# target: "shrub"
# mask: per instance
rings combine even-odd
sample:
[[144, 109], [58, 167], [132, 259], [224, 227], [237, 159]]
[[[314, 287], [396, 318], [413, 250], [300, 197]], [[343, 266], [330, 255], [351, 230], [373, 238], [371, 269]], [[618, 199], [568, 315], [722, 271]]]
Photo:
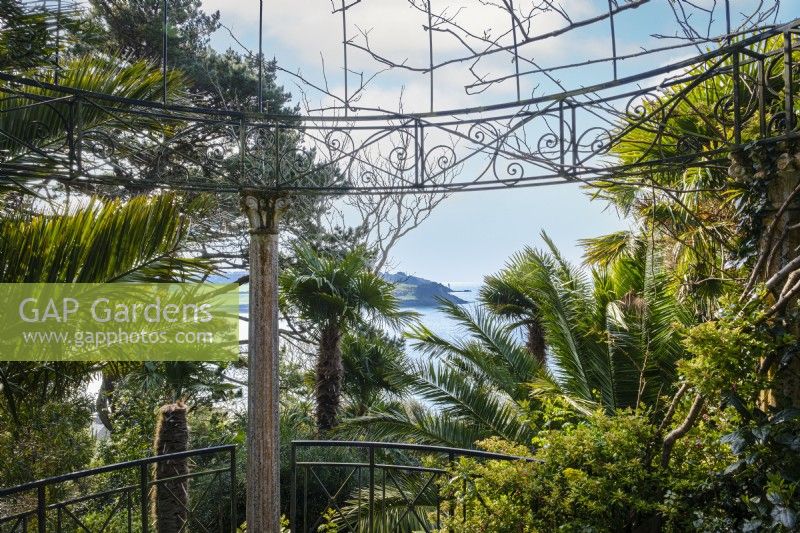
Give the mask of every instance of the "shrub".
[[22, 404], [17, 414], [18, 419], [15, 424], [6, 411], [0, 410], [0, 486], [7, 487], [38, 479], [57, 475], [85, 468], [88, 464], [94, 451], [93, 442], [90, 432], [91, 413], [88, 399], [81, 396], [42, 404]]
[[[656, 430], [645, 417], [631, 412], [622, 412], [613, 417], [598, 413], [590, 415], [586, 421], [557, 430], [542, 431], [535, 440], [535, 462], [510, 461], [488, 461], [480, 463], [470, 459], [461, 460], [449, 480], [449, 487], [456, 498], [458, 508], [448, 525], [456, 530], [481, 532], [622, 531], [637, 527], [654, 519], [662, 495], [659, 473], [647, 467]], [[530, 454], [526, 448], [492, 439], [480, 443], [487, 450], [521, 456]], [[464, 506], [466, 506], [466, 523], [462, 523]]]

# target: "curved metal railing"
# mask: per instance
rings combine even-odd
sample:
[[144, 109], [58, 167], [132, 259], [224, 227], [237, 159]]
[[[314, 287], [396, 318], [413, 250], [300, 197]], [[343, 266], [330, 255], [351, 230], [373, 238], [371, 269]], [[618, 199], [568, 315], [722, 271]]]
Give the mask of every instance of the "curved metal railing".
[[[318, 440], [298, 440], [291, 443], [291, 475], [282, 485], [288, 490], [289, 518], [292, 532], [316, 532], [322, 524], [334, 522], [340, 532], [429, 531], [440, 528], [450, 519], [466, 519], [466, 508], [457, 504], [448, 492], [450, 467], [460, 458], [466, 457], [478, 460], [529, 461], [534, 459], [476, 450], [402, 443]], [[192, 485], [193, 492], [187, 507], [185, 530], [195, 532], [236, 532], [239, 522], [236, 493], [236, 449], [233, 444], [149, 457], [43, 479], [0, 490], [0, 533], [103, 531], [147, 533], [154, 528], [151, 512], [151, 491], [160, 484], [186, 479], [211, 478]], [[186, 458], [195, 462], [189, 474], [155, 480], [151, 471], [156, 463]], [[217, 488], [217, 497], [211, 502], [207, 497], [211, 488]], [[469, 480], [460, 478], [461, 490], [465, 489]]]
[[[234, 445], [225, 445], [149, 457], [43, 479], [0, 490], [0, 533], [27, 533], [31, 531], [64, 533], [72, 531], [146, 533], [152, 529], [150, 513], [150, 493], [157, 485], [209, 477], [201, 486], [199, 494], [192, 494], [187, 507], [183, 510], [186, 514], [186, 530], [211, 532], [236, 531], [238, 524], [236, 490], [236, 454]], [[189, 474], [154, 480], [150, 469], [159, 462], [187, 459], [208, 464], [194, 465]], [[227, 509], [219, 508], [223, 501], [219, 499], [212, 520], [199, 516], [209, 509], [201, 505], [211, 488], [217, 485], [221, 477], [226, 477], [229, 483]]]
[[[402, 443], [300, 440], [291, 443], [290, 523], [292, 532], [316, 532], [321, 524], [334, 522], [340, 532], [431, 531], [441, 528], [448, 518], [454, 517], [466, 520], [465, 507], [460, 507], [448, 494], [443, 482], [454, 462], [463, 456], [480, 460], [531, 461], [535, 459], [476, 450]], [[459, 479], [462, 484], [468, 483], [468, 479]]]

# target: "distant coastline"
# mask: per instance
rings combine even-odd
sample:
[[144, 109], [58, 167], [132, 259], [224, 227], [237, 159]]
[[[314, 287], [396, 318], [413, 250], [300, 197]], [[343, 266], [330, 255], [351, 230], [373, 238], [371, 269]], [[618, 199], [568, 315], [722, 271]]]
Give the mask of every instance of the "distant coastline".
[[[403, 308], [434, 308], [439, 306], [441, 299], [461, 305], [469, 302], [456, 294], [472, 293], [473, 289], [453, 288], [446, 284], [430, 280], [402, 272], [395, 273], [382, 273], [381, 276], [386, 280], [395, 284], [397, 288], [395, 292]], [[246, 271], [226, 271], [223, 275], [210, 276], [208, 281], [214, 283], [230, 283], [246, 275]]]
[[400, 301], [402, 307], [437, 307], [442, 299], [458, 304], [468, 303], [463, 299], [459, 297], [455, 293], [472, 292], [468, 289], [455, 290], [444, 284], [415, 276], [402, 272], [381, 274], [383, 278], [397, 285], [396, 294]]

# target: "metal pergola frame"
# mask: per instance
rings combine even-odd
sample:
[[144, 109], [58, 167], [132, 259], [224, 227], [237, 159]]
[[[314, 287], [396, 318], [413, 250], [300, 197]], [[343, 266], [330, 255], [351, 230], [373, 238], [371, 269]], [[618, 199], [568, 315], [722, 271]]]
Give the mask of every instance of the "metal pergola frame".
[[[559, 31], [530, 37], [510, 0], [502, 0], [511, 15], [512, 46], [495, 39], [479, 52], [434, 64], [433, 28], [445, 19], [433, 13], [430, 0], [420, 5], [427, 12], [428, 64], [422, 68], [396, 63], [347, 38], [347, 14], [362, 0], [344, 1], [332, 11], [342, 16], [344, 94], [333, 98], [341, 103], [308, 115], [263, 113], [263, 79], [260, 83], [258, 112], [245, 112], [203, 108], [167, 100], [167, 10], [164, 2], [164, 90], [161, 102], [133, 100], [78, 90], [60, 85], [58, 56], [52, 81], [20, 76], [19, 72], [0, 72], [0, 183], [29, 187], [56, 181], [68, 187], [102, 185], [239, 194], [250, 225], [250, 333], [249, 337], [248, 524], [251, 531], [277, 531], [279, 518], [278, 351], [278, 221], [290, 198], [296, 195], [421, 194], [475, 191], [623, 179], [630, 183], [652, 168], [727, 167], [728, 155], [742, 148], [743, 128], [749, 127], [747, 143], [776, 143], [799, 137], [793, 94], [798, 82], [797, 42], [800, 18], [786, 24], [732, 29], [726, 0], [727, 33], [713, 38], [690, 37], [682, 44], [661, 47], [656, 52], [717, 42], [718, 48], [621, 78], [617, 68], [620, 61], [649, 53], [618, 54], [614, 18], [650, 0], [638, 0], [622, 5], [610, 0], [605, 15], [571, 22], [560, 34], [600, 22], [610, 22], [611, 56], [544, 69], [521, 70], [524, 45], [559, 35]], [[356, 106], [348, 84], [348, 50], [369, 54], [378, 64], [430, 77], [430, 112], [405, 113]], [[439, 68], [499, 53], [513, 56], [514, 74], [473, 82], [467, 90], [515, 78], [517, 96], [512, 101], [468, 108], [436, 110], [433, 101], [434, 75]], [[521, 77], [605, 62], [612, 64], [613, 78], [593, 85], [525, 99], [520, 90]], [[683, 107], [694, 108], [687, 95], [704, 82], [730, 89], [713, 104], [713, 134], [677, 130], [673, 123]], [[647, 130], [653, 138], [634, 161], [621, 162], [612, 152], [633, 130]], [[147, 130], [132, 135], [125, 126], [140, 120], [150, 120]], [[25, 119], [34, 108], [49, 119], [39, 124]], [[135, 171], [144, 166], [150, 170], [143, 175]]]
[[[255, 188], [272, 193], [318, 194], [443, 193], [593, 181], [639, 173], [647, 166], [706, 166], [720, 163], [740, 145], [743, 124], [757, 119], [759, 140], [765, 142], [796, 135], [792, 95], [794, 79], [788, 72], [800, 27], [799, 19], [691, 58], [633, 76], [568, 92], [490, 106], [420, 113], [373, 113], [347, 116], [327, 115], [298, 116], [226, 111], [120, 98], [0, 73], [7, 117], [25, 119], [26, 111], [39, 106], [49, 108], [61, 133], [58, 144], [38, 144], [39, 137], [52, 137], [52, 131], [37, 132], [33, 124], [29, 135], [0, 130], [0, 138], [17, 150], [40, 156], [21, 161], [12, 153], [0, 162], [0, 181], [56, 180], [65, 183], [133, 184], [151, 187], [233, 193]], [[732, 91], [714, 104], [715, 119], [722, 127], [716, 139], [669, 128], [677, 109], [697, 84], [732, 79]], [[659, 132], [637, 160], [620, 164], [607, 154], [637, 127]], [[152, 138], [115, 138], [113, 132], [135, 116], [158, 121], [179, 133], [148, 132]], [[126, 171], [123, 163], [148, 157], [158, 165], [155, 172], [142, 179]], [[187, 156], [174, 148], [187, 138], [202, 133], [201, 151]], [[777, 80], [786, 96], [781, 109], [767, 103]], [[668, 82], [639, 87], [635, 84], [660, 75], [674, 75]], [[783, 39], [784, 47], [764, 53], [761, 48], [767, 40]], [[97, 127], [83, 127], [87, 111], [102, 116]], [[663, 156], [656, 151], [671, 143], [682, 153]], [[466, 163], [472, 166], [468, 172], [459, 172]]]

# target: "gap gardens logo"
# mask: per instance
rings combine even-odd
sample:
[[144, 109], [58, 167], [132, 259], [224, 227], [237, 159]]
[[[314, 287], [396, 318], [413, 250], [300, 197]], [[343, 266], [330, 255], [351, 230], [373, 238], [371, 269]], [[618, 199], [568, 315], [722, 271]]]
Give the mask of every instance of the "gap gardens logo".
[[146, 283], [119, 283], [115, 284], [0, 284], [0, 360], [12, 361], [175, 360], [197, 361], [201, 360], [224, 361], [238, 358], [238, 327], [239, 293], [236, 284]]

